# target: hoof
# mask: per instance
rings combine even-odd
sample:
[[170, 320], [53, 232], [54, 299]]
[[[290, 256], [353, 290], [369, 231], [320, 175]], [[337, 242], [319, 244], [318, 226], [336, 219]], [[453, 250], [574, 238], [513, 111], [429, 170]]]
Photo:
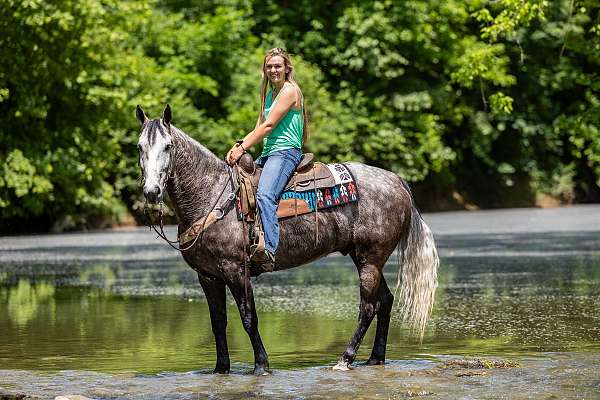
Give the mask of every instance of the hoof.
[[350, 369], [350, 367], [348, 363], [341, 361], [339, 361], [332, 369], [335, 371], [349, 371]]
[[368, 366], [380, 365], [384, 365], [384, 360], [372, 359], [370, 359], [364, 364]]
[[230, 370], [230, 368], [228, 367], [223, 367], [217, 366], [213, 371], [214, 374], [229, 374]]
[[253, 372], [253, 375], [258, 376], [266, 376], [271, 374], [271, 372], [266, 368], [268, 367], [260, 367], [256, 366]]

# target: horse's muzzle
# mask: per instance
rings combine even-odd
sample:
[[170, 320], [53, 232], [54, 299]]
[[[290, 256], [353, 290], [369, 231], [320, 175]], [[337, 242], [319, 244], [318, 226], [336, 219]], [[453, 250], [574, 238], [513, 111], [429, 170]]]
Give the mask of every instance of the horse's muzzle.
[[159, 203], [162, 199], [162, 193], [161, 188], [157, 185], [153, 185], [148, 187], [144, 186], [143, 192], [144, 196], [148, 202], [155, 204]]

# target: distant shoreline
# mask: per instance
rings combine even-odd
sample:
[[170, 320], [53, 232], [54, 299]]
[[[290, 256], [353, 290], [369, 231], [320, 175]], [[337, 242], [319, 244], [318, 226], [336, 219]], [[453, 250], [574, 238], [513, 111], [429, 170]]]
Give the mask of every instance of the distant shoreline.
[[[422, 213], [423, 217], [430, 226], [435, 235], [484, 234], [560, 232], [600, 231], [600, 204], [594, 204], [542, 209], [538, 208], [525, 208], [472, 211], [455, 211], [428, 213]], [[163, 241], [147, 227], [139, 226], [125, 226], [116, 228], [58, 233], [46, 233], [0, 236], [0, 250], [9, 250], [50, 246], [70, 244], [76, 247], [87, 246], [92, 247], [110, 245], [118, 246], [135, 244], [144, 245], [153, 244], [164, 245]], [[176, 225], [165, 226], [165, 231], [170, 238], [176, 238]]]

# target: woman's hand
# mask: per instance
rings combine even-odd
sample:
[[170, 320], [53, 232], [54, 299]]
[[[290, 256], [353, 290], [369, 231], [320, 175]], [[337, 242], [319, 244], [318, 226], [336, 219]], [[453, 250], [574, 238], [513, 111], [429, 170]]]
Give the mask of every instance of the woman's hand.
[[236, 143], [228, 152], [226, 157], [226, 161], [230, 166], [234, 165], [245, 152], [242, 146], [238, 143]]

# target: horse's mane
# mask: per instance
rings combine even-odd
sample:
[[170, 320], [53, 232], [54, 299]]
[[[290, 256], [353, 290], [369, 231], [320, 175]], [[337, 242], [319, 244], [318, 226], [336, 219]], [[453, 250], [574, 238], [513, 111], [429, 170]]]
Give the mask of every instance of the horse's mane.
[[191, 169], [202, 164], [202, 168], [206, 170], [207, 173], [221, 171], [225, 172], [227, 170], [225, 162], [219, 158], [212, 152], [197, 141], [178, 128], [171, 124], [171, 132], [176, 150], [176, 163], [181, 165], [185, 168], [189, 168]]

